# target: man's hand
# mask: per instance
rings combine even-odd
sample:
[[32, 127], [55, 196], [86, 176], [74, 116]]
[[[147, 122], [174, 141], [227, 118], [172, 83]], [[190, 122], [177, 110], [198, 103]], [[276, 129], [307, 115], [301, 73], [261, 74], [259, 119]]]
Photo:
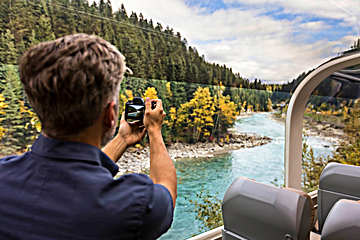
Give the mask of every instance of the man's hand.
[[135, 144], [135, 143], [139, 142], [144, 138], [146, 131], [146, 129], [142, 126], [140, 126], [136, 124], [130, 124], [125, 120], [125, 116], [123, 112], [119, 127], [119, 129], [118, 133], [116, 137], [122, 138], [125, 143], [126, 143], [127, 147]]
[[[150, 134], [154, 132], [161, 132], [161, 129], [163, 121], [166, 115], [163, 109], [162, 103], [161, 99], [151, 100], [148, 98], [146, 98], [145, 104], [146, 110], [145, 108], [144, 125], [148, 132]], [[156, 108], [154, 109], [151, 108], [151, 102], [156, 102]]]

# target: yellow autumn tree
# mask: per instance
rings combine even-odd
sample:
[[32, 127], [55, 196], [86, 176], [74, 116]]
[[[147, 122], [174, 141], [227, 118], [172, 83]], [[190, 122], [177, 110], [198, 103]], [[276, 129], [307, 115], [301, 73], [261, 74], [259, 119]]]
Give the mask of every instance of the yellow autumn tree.
[[168, 120], [164, 123], [170, 128], [174, 128], [175, 126], [175, 125], [177, 118], [177, 112], [175, 107], [171, 107], [169, 111], [169, 120]]
[[266, 85], [266, 91], [272, 93], [272, 88], [269, 84], [267, 87]]
[[241, 112], [244, 113], [246, 112], [247, 101], [244, 101], [242, 104], [241, 108]]
[[348, 119], [349, 115], [348, 116], [349, 108], [346, 106], [344, 106], [343, 109], [343, 117], [345, 121]]
[[134, 98], [133, 96], [133, 92], [130, 90], [125, 90], [125, 93], [121, 93], [119, 96], [119, 114], [120, 112], [119, 116], [121, 116], [121, 113], [124, 112], [125, 108], [125, 106], [126, 102], [133, 99]]
[[216, 113], [218, 117], [217, 119], [218, 123], [216, 127], [218, 127], [220, 131], [221, 132], [225, 132], [228, 127], [232, 126], [236, 119], [237, 113], [236, 108], [236, 104], [230, 100], [230, 96], [223, 96], [222, 93], [219, 97], [215, 96], [215, 100], [214, 102], [216, 103], [217, 109]]
[[5, 99], [1, 93], [0, 96], [0, 141], [5, 134], [6, 133], [6, 129], [2, 127], [1, 123], [2, 123], [3, 120], [2, 115], [5, 115], [5, 111], [4, 110], [7, 106], [6, 102], [5, 104]]
[[173, 95], [172, 91], [171, 90], [171, 83], [169, 82], [166, 83], [167, 97], [171, 98]]
[[204, 88], [200, 87], [195, 91], [193, 99], [186, 103], [182, 104], [178, 110], [176, 125], [177, 131], [180, 134], [189, 134], [191, 137], [190, 141], [198, 141], [210, 136], [214, 123], [213, 115], [215, 114], [215, 106], [213, 97], [211, 96], [209, 88]]
[[40, 120], [39, 119], [37, 115], [28, 107], [25, 104], [22, 100], [19, 100], [20, 109], [20, 113], [21, 117], [24, 122], [24, 129], [26, 130], [24, 134], [27, 138], [26, 144], [25, 147], [26, 150], [29, 150], [32, 145], [33, 141], [37, 138], [42, 129]]
[[221, 83], [216, 93], [217, 94], [214, 98], [215, 106], [216, 106], [215, 117], [215, 127], [213, 130], [213, 135], [219, 136], [225, 133], [230, 126], [232, 126], [235, 121], [238, 114], [236, 110], [237, 109], [237, 105], [232, 101], [231, 102], [230, 96], [224, 96], [223, 94], [225, 87], [223, 87]]
[[270, 98], [268, 98], [267, 103], [267, 109], [268, 111], [272, 111], [273, 110], [272, 106], [272, 102]]
[[158, 99], [157, 92], [155, 88], [153, 87], [148, 87], [145, 92], [144, 94], [144, 98], [145, 100], [148, 96], [151, 99]]
[[23, 101], [19, 101], [20, 105], [20, 112], [24, 121], [26, 122], [25, 125], [25, 129], [30, 130], [34, 129], [38, 133], [40, 133], [42, 128], [41, 127], [41, 123], [36, 114], [26, 106], [25, 105]]

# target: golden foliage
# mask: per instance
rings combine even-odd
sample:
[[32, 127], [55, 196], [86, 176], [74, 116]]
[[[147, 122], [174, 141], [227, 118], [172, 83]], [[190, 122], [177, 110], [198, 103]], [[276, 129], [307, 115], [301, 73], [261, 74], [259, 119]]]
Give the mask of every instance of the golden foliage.
[[267, 109], [268, 111], [272, 111], [273, 110], [272, 106], [272, 102], [270, 98], [268, 98], [267, 103]]
[[244, 113], [246, 112], [247, 101], [244, 101], [241, 106], [241, 112]]
[[158, 99], [157, 92], [155, 88], [153, 87], [148, 87], [145, 92], [144, 94], [144, 98], [145, 100], [148, 96], [151, 99]]
[[266, 91], [267, 91], [271, 93], [272, 93], [272, 88], [269, 84], [267, 87], [266, 85]]
[[119, 96], [119, 112], [121, 117], [121, 113], [124, 112], [125, 108], [125, 105], [128, 100], [132, 100], [134, 98], [133, 96], [133, 92], [130, 90], [125, 90], [125, 94], [122, 94], [122, 92]]
[[167, 127], [173, 128], [175, 125], [177, 118], [177, 112], [175, 107], [171, 107], [169, 111], [169, 120], [165, 123], [169, 126]]
[[184, 128], [188, 130], [192, 130], [193, 137], [197, 142], [200, 138], [210, 136], [210, 130], [214, 125], [213, 115], [215, 114], [215, 107], [212, 95], [211, 97], [209, 88], [203, 88], [199, 87], [194, 94], [194, 98], [189, 101], [189, 102], [182, 104], [178, 110], [176, 128], [180, 129]]
[[200, 87], [195, 91], [194, 96], [190, 101], [181, 105], [176, 114], [176, 108], [170, 108], [170, 116], [169, 127], [173, 127], [175, 122], [175, 126], [179, 133], [179, 134], [184, 133], [192, 134], [192, 140], [198, 141], [201, 139], [205, 139], [221, 128], [217, 133], [226, 131], [226, 129], [234, 123], [237, 115], [238, 114], [236, 110], [237, 106], [235, 103], [230, 100], [230, 96], [222, 96], [223, 88], [220, 84], [217, 96], [212, 97], [209, 88], [204, 88]]
[[125, 89], [125, 93], [126, 95], [128, 100], [133, 100], [134, 96], [133, 97], [133, 92], [132, 91], [127, 89], [126, 91]]
[[[0, 114], [2, 115], [6, 114], [5, 113], [4, 109], [8, 106], [7, 105], [5, 102], [5, 99], [1, 93], [0, 96]], [[0, 124], [0, 139], [0, 141], [5, 134], [6, 132], [6, 128], [5, 130]], [[3, 119], [0, 116], [0, 123], [1, 125], [1, 123]]]
[[0, 141], [4, 135], [5, 135], [6, 131], [3, 127], [0, 126]]
[[4, 114], [6, 113], [2, 110], [5, 109], [7, 106], [6, 102], [5, 104], [5, 99], [1, 93], [0, 96], [0, 114]]
[[37, 115], [26, 106], [25, 105], [23, 101], [19, 101], [20, 105], [20, 112], [23, 118], [25, 119], [29, 119], [30, 121], [25, 124], [25, 129], [35, 128], [34, 129], [38, 132], [36, 133], [40, 133], [42, 128], [41, 129], [41, 124], [39, 119], [38, 119]]
[[166, 88], [168, 97], [172, 97], [173, 95], [172, 91], [171, 90], [171, 83], [169, 82], [166, 83]]
[[230, 100], [230, 96], [223, 96], [222, 94], [218, 97], [219, 98], [215, 97], [215, 101], [217, 104], [219, 110], [218, 114], [221, 122], [222, 122], [228, 125], [232, 125], [233, 124], [235, 120], [237, 115], [238, 115], [236, 111], [236, 104]]

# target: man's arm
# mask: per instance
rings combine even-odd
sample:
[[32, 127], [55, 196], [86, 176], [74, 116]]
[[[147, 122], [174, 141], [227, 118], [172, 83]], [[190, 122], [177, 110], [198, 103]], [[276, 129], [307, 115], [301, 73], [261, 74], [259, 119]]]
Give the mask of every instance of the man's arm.
[[155, 184], [160, 184], [166, 187], [169, 191], [172, 197], [174, 208], [176, 203], [177, 191], [177, 183], [176, 170], [174, 165], [168, 153], [162, 137], [161, 128], [165, 114], [163, 110], [162, 104], [161, 100], [156, 100], [156, 108], [151, 110], [151, 101], [147, 97], [146, 102], [146, 109], [145, 113], [144, 124], [147, 130], [149, 138], [150, 144], [150, 177]]
[[107, 156], [115, 162], [117, 162], [126, 150], [128, 146], [127, 145], [125, 141], [121, 136], [118, 135], [114, 137], [102, 150]]
[[115, 162], [117, 162], [126, 150], [128, 146], [130, 146], [142, 140], [145, 135], [146, 131], [144, 127], [140, 127], [136, 125], [131, 125], [127, 122], [126, 122], [124, 114], [122, 114], [122, 117], [120, 122], [119, 131], [117, 135], [102, 149], [105, 154], [111, 159]]

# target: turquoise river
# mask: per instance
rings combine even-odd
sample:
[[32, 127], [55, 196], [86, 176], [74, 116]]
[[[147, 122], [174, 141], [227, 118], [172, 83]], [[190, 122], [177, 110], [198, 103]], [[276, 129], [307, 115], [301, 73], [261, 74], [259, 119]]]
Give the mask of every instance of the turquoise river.
[[[194, 205], [188, 200], [195, 200], [197, 192], [205, 191], [222, 199], [226, 190], [235, 178], [241, 176], [248, 177], [257, 181], [270, 184], [275, 181], [279, 184], [283, 184], [284, 174], [284, 136], [285, 128], [283, 123], [272, 119], [270, 113], [257, 113], [248, 117], [242, 118], [236, 122], [235, 128], [237, 132], [255, 134], [272, 138], [271, 142], [265, 145], [252, 148], [248, 148], [232, 151], [224, 155], [206, 159], [190, 159], [178, 161], [175, 164], [177, 170], [178, 180], [178, 196], [175, 211], [175, 216], [173, 224], [169, 231], [160, 238], [162, 240], [182, 240], [201, 233], [200, 224], [195, 218]], [[314, 150], [316, 156], [331, 154], [333, 147], [331, 143], [319, 137], [308, 137], [307, 142]]]

